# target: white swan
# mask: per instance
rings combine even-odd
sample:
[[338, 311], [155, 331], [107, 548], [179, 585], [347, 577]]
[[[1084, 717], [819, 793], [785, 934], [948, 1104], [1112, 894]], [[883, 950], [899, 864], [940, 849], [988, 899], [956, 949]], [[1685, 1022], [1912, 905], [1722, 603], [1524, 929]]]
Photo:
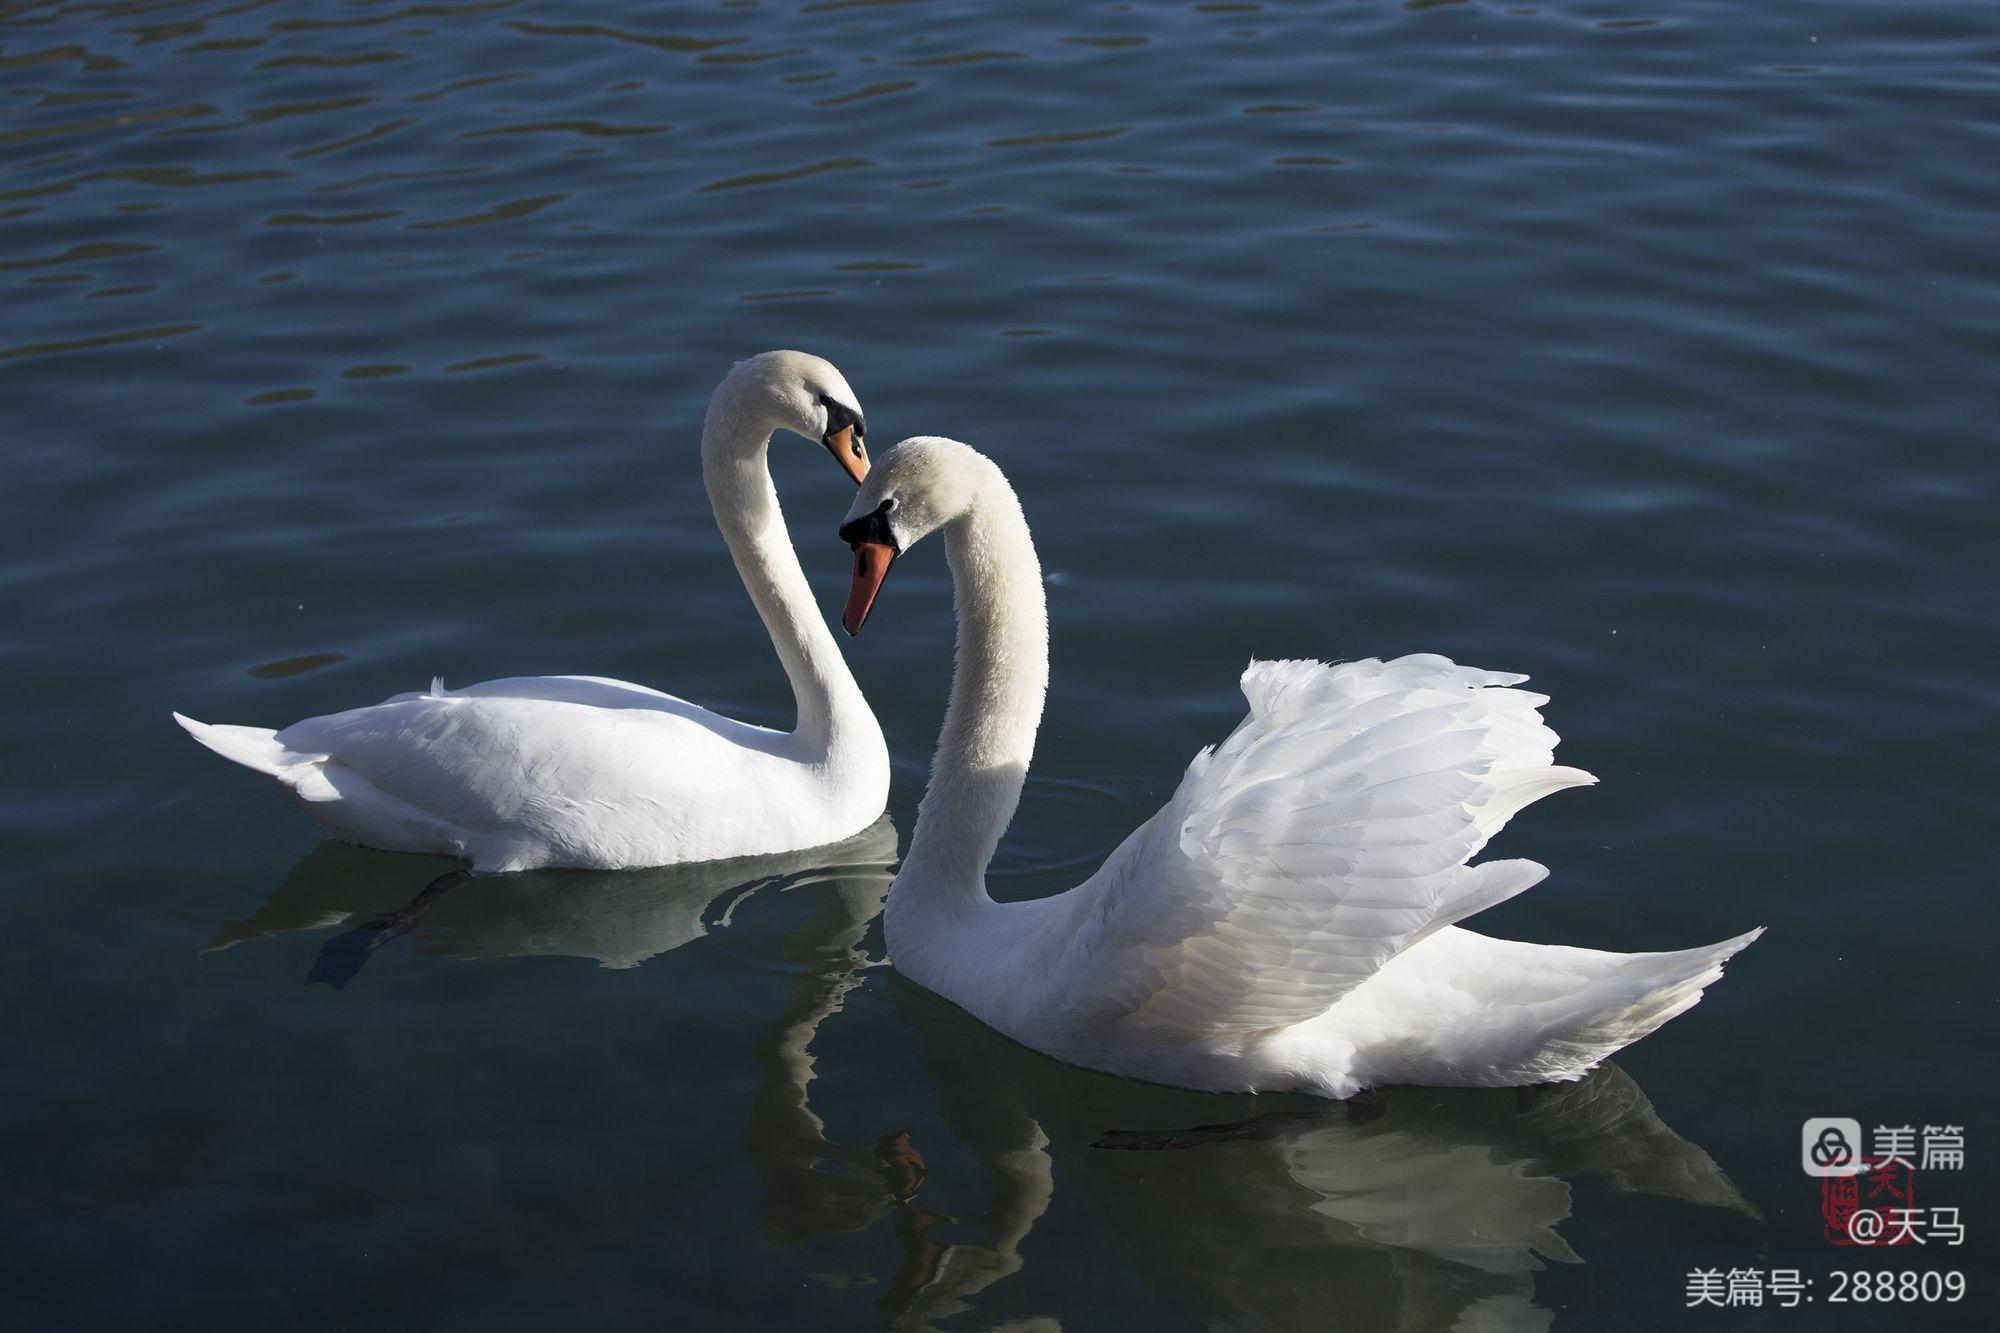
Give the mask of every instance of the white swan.
[[1571, 1080], [1695, 1003], [1725, 961], [1762, 931], [1681, 953], [1623, 954], [1495, 940], [1451, 925], [1540, 881], [1546, 869], [1524, 859], [1465, 864], [1516, 811], [1550, 792], [1595, 781], [1587, 773], [1550, 764], [1556, 739], [1535, 711], [1545, 698], [1512, 688], [1524, 677], [1465, 668], [1433, 655], [1344, 663], [1252, 662], [1242, 679], [1250, 714], [1221, 745], [1198, 754], [1172, 798], [1077, 889], [1042, 900], [997, 904], [984, 892], [984, 871], [1017, 806], [1048, 683], [1047, 624], [1039, 563], [1018, 499], [996, 466], [963, 443], [923, 437], [898, 444], [871, 471], [839, 533], [856, 551], [845, 629], [859, 632], [893, 559], [928, 533], [943, 530], [958, 617], [956, 673], [928, 788], [884, 917], [889, 954], [898, 969], [1024, 1045], [1072, 1063], [1130, 1077], [1209, 1091], [1297, 1091], [1341, 1099], [1378, 1084], [1502, 1085]]
[[709, 401], [701, 443], [702, 474], [718, 524], [790, 681], [797, 705], [796, 729], [786, 733], [731, 720], [646, 686], [581, 676], [514, 678], [394, 697], [378, 705], [301, 721], [281, 731], [176, 720], [207, 747], [290, 788], [331, 835], [368, 847], [459, 856], [480, 873], [551, 867], [619, 869], [784, 852], [835, 843], [869, 826], [885, 808], [890, 765], [881, 731], [815, 604], [788, 535], [767, 465], [767, 443], [779, 428], [822, 442], [857, 483], [868, 471], [861, 410], [840, 372], [822, 358], [778, 350], [738, 363]]

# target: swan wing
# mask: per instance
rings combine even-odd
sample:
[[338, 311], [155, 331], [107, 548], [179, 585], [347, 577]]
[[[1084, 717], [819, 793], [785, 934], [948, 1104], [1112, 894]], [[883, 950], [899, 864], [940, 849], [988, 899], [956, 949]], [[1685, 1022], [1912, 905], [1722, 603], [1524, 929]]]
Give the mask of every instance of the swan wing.
[[316, 755], [312, 789], [276, 773], [316, 805], [315, 814], [337, 835], [366, 845], [464, 855], [483, 871], [551, 864], [582, 866], [649, 865], [728, 854], [740, 843], [758, 850], [755, 797], [790, 776], [786, 734], [734, 721], [646, 687], [593, 677], [518, 678], [393, 697], [378, 705], [301, 721], [270, 738], [285, 751]]
[[1315, 1017], [1405, 949], [1441, 928], [1530, 887], [1548, 872], [1526, 859], [1467, 864], [1515, 811], [1553, 791], [1596, 781], [1588, 773], [1551, 764], [1557, 738], [1536, 711], [1546, 698], [1515, 688], [1526, 677], [1462, 667], [1434, 654], [1329, 665], [1311, 661], [1252, 662], [1241, 679], [1249, 714], [1226, 740], [1196, 756], [1167, 806], [1123, 843], [1075, 894], [1065, 947], [1071, 1013], [1209, 1040], [1241, 1041]]
[[602, 809], [695, 795], [734, 776], [738, 764], [781, 749], [786, 735], [727, 719], [668, 695], [624, 682], [578, 677], [503, 679], [457, 689], [395, 696], [381, 704], [299, 722], [274, 738], [289, 749], [316, 753], [446, 823], [471, 829], [511, 824], [550, 806], [592, 806]]

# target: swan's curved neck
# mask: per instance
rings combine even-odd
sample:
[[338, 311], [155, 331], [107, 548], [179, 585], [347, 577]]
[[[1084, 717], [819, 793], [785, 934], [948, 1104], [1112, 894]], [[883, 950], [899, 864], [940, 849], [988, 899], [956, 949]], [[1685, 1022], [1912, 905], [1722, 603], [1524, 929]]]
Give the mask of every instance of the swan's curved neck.
[[798, 713], [793, 735], [808, 759], [826, 761], [845, 733], [868, 731], [873, 717], [816, 605], [786, 527], [768, 467], [767, 450], [774, 427], [755, 414], [727, 382], [711, 402], [705, 422], [701, 448], [703, 478], [716, 523], [728, 545], [740, 577], [770, 637], [792, 688]]
[[943, 728], [903, 869], [891, 894], [886, 924], [893, 937], [926, 919], [955, 918], [985, 903], [984, 873], [1018, 805], [1043, 710], [1048, 676], [1048, 626], [1040, 564], [1017, 498], [996, 472], [973, 506], [944, 529], [958, 620], [955, 671]]

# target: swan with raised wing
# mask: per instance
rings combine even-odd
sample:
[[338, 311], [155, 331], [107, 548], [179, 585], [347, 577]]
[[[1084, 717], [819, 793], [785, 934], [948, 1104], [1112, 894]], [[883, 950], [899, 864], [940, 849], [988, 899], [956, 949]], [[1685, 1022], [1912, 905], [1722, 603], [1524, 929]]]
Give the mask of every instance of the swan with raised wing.
[[930, 532], [943, 532], [958, 616], [955, 674], [930, 779], [884, 918], [889, 957], [899, 970], [1020, 1043], [1078, 1066], [1204, 1091], [1294, 1091], [1341, 1099], [1376, 1084], [1507, 1085], [1571, 1080], [1694, 1004], [1728, 959], [1762, 931], [1682, 952], [1622, 954], [1492, 939], [1452, 924], [1537, 884], [1547, 870], [1526, 859], [1468, 863], [1513, 814], [1542, 796], [1595, 779], [1551, 761], [1556, 738], [1536, 712], [1546, 699], [1516, 688], [1525, 677], [1464, 667], [1434, 655], [1351, 662], [1253, 661], [1241, 679], [1250, 713], [1224, 742], [1197, 755], [1167, 805], [1126, 839], [1082, 886], [1043, 900], [997, 903], [984, 890], [985, 870], [1017, 806], [1041, 716], [1048, 674], [1047, 616], [1039, 561], [1018, 499], [997, 466], [966, 444], [918, 437], [889, 450], [863, 484], [839, 533], [855, 550], [844, 628], [858, 634], [895, 559]]
[[301, 721], [279, 731], [175, 719], [205, 746], [288, 787], [332, 836], [367, 847], [458, 856], [480, 873], [553, 867], [620, 869], [784, 852], [835, 843], [869, 826], [884, 811], [890, 770], [883, 735], [816, 606], [784, 524], [767, 463], [768, 441], [781, 428], [822, 444], [857, 484], [868, 472], [861, 408], [839, 370], [820, 357], [775, 350], [736, 364], [711, 396], [701, 440], [701, 469], [717, 523], [789, 679], [797, 709], [795, 729], [783, 732], [732, 720], [646, 686], [588, 676], [507, 678], [447, 691], [441, 683], [367, 707]]

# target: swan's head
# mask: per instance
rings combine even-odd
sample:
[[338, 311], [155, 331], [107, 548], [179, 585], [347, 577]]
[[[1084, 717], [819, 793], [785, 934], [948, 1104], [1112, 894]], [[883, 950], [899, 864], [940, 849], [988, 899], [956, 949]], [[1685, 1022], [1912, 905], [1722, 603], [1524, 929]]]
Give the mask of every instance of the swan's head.
[[869, 473], [869, 462], [864, 442], [865, 424], [857, 398], [838, 369], [822, 358], [797, 351], [775, 350], [736, 363], [714, 401], [725, 402], [751, 414], [771, 430], [784, 429], [820, 443], [858, 485]]
[[860, 487], [838, 535], [853, 548], [855, 559], [850, 595], [841, 621], [849, 636], [858, 634], [895, 559], [919, 540], [965, 516], [999, 473], [995, 464], [968, 445], [941, 437], [915, 437], [902, 441], [883, 454]]

